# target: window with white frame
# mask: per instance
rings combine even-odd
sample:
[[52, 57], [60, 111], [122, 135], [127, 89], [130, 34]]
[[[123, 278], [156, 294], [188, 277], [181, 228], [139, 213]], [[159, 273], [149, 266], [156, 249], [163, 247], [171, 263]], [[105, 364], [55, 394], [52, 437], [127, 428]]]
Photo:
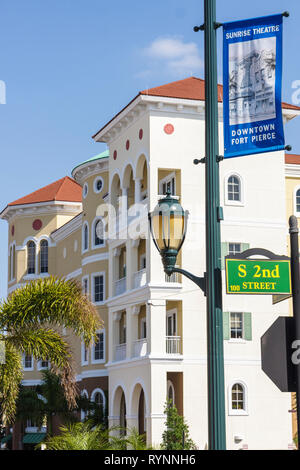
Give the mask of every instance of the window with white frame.
[[140, 270], [142, 270], [146, 269], [146, 254], [144, 254], [140, 256]]
[[241, 253], [242, 250], [241, 249], [242, 244], [240, 243], [233, 243], [229, 242], [228, 245], [228, 255], [235, 255]]
[[94, 390], [91, 395], [91, 401], [102, 407], [102, 408], [104, 412], [105, 406], [105, 395], [102, 389], [98, 388]]
[[225, 203], [228, 205], [243, 205], [244, 201], [243, 200], [243, 193], [242, 180], [240, 176], [236, 174], [230, 174], [232, 175], [228, 175], [225, 179]]
[[105, 360], [105, 330], [102, 330], [97, 332], [96, 337], [97, 335], [97, 342], [94, 342], [93, 346], [92, 347], [92, 363], [97, 363], [106, 361]]
[[27, 243], [27, 274], [35, 274], [36, 252], [36, 246], [35, 242], [31, 241]]
[[[81, 396], [87, 400], [89, 399], [87, 390], [82, 390], [81, 392]], [[82, 409], [81, 412], [81, 421], [84, 421], [87, 415], [87, 412], [86, 411]]]
[[105, 299], [105, 288], [104, 273], [100, 273], [98, 274], [94, 274], [92, 275], [93, 283], [93, 302], [96, 303], [102, 303]]
[[84, 183], [82, 191], [83, 196], [85, 199], [88, 193], [88, 183]]
[[173, 384], [169, 379], [167, 382], [167, 398], [171, 403], [169, 404], [174, 405], [175, 403], [175, 392]]
[[94, 248], [105, 245], [104, 244], [104, 227], [103, 220], [100, 218], [98, 218], [93, 224], [93, 248]]
[[243, 316], [242, 312], [231, 312], [230, 315], [230, 338], [233, 339], [242, 339], [243, 337]]
[[229, 388], [228, 392], [229, 407], [228, 407], [230, 415], [244, 415], [248, 414], [247, 392], [247, 388], [245, 384], [241, 381], [236, 380]]
[[42, 370], [49, 369], [49, 360], [45, 359], [43, 359], [38, 362], [38, 370]]
[[81, 346], [81, 361], [82, 365], [87, 365], [89, 362], [89, 348], [85, 345], [84, 341], [82, 341]]
[[223, 336], [224, 340], [244, 342], [252, 340], [252, 316], [251, 312], [223, 312]]
[[141, 333], [141, 339], [146, 339], [147, 337], [147, 326], [146, 319], [145, 317], [141, 319], [141, 324], [140, 329], [141, 327], [140, 335]]
[[83, 294], [88, 295], [89, 291], [89, 278], [90, 277], [86, 276], [82, 278], [82, 290]]
[[96, 177], [96, 179], [94, 181], [94, 192], [96, 193], [100, 193], [102, 191], [103, 187], [103, 181], [102, 177]]
[[24, 354], [23, 357], [23, 366], [24, 370], [33, 370], [33, 356], [29, 354]]
[[171, 195], [176, 195], [176, 177], [175, 172], [172, 172], [164, 178], [160, 180], [159, 185], [159, 190], [160, 194], [164, 195], [169, 191]]
[[40, 244], [40, 273], [48, 273], [48, 241], [46, 240], [42, 240]]
[[82, 233], [82, 252], [84, 252], [88, 250], [89, 246], [89, 233], [88, 224], [86, 221], [83, 226]]
[[231, 201], [241, 201], [241, 195], [240, 180], [237, 176], [233, 175], [228, 178], [227, 188], [228, 186], [228, 200]]

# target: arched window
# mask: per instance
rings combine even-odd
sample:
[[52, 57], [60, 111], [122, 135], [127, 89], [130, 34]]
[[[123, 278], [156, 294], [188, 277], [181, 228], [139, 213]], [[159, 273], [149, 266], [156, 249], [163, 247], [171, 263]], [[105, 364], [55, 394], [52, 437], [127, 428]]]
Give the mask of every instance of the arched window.
[[12, 256], [13, 256], [12, 263], [12, 279], [15, 279], [15, 274], [16, 258], [16, 247], [14, 243], [13, 247]]
[[175, 403], [175, 392], [174, 387], [171, 381], [169, 380], [168, 379], [167, 386], [167, 398], [171, 403], [171, 405], [174, 405]]
[[35, 272], [36, 251], [36, 246], [34, 242], [33, 241], [29, 241], [27, 245], [27, 274], [34, 274]]
[[9, 264], [8, 262], [9, 270], [9, 281], [11, 281], [13, 277], [12, 274], [12, 265], [13, 249], [11, 245], [9, 253]]
[[42, 240], [40, 244], [40, 273], [48, 273], [48, 244], [47, 240]]
[[241, 182], [239, 177], [235, 175], [231, 175], [228, 179], [227, 184], [227, 197], [228, 201], [242, 202], [241, 201]]
[[[81, 412], [81, 421], [84, 421], [88, 413], [87, 412], [87, 411], [82, 409]], [[82, 390], [81, 395], [84, 399], [88, 400], [88, 392], [86, 390]]]
[[86, 222], [83, 227], [82, 238], [82, 250], [83, 252], [88, 250], [89, 244], [89, 234], [88, 225]]
[[298, 189], [296, 193], [296, 212], [299, 213], [300, 213], [300, 189]]
[[229, 386], [228, 393], [228, 401], [229, 415], [248, 415], [247, 390], [247, 386], [241, 381], [236, 381]]
[[99, 219], [95, 222], [94, 227], [94, 233], [93, 244], [95, 248], [104, 244], [104, 232], [103, 221], [100, 219]]
[[98, 405], [99, 406], [101, 406], [104, 413], [105, 407], [105, 395], [102, 389], [98, 388], [94, 390], [91, 395], [91, 401]]

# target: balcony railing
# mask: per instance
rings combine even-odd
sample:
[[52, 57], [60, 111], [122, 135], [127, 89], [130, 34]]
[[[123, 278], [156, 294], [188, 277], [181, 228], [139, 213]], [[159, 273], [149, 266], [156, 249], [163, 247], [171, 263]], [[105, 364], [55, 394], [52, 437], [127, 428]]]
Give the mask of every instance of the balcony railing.
[[180, 276], [180, 274], [176, 272], [172, 273], [169, 277], [166, 273], [165, 276], [165, 282], [170, 283], [181, 283]]
[[146, 283], [146, 269], [143, 269], [133, 274], [133, 282], [134, 288], [136, 288], [144, 286]]
[[116, 344], [115, 351], [115, 361], [120, 361], [125, 360], [126, 356], [126, 343], [121, 344], [117, 345]]
[[166, 336], [166, 353], [169, 354], [181, 354], [181, 337], [179, 336]]
[[115, 282], [115, 296], [120, 295], [126, 291], [126, 277], [120, 279], [116, 281]]
[[148, 339], [144, 338], [136, 341], [135, 341], [133, 346], [134, 346], [133, 351], [134, 357], [142, 357], [146, 355], [147, 353], [147, 340]]

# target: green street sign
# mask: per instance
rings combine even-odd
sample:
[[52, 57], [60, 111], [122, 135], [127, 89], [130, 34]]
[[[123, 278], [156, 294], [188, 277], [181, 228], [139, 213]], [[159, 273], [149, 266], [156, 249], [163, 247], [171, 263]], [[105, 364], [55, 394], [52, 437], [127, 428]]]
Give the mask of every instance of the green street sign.
[[291, 279], [290, 260], [286, 260], [246, 259], [236, 259], [225, 258], [226, 264], [226, 294], [233, 294], [291, 294]]

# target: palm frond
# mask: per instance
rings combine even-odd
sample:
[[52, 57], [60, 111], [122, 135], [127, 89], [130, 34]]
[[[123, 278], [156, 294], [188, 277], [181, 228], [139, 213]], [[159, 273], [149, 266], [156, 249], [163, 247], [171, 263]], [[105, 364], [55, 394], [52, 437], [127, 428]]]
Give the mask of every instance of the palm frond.
[[77, 335], [82, 337], [86, 344], [90, 344], [92, 340], [96, 339], [95, 331], [102, 326], [95, 307], [86, 296], [82, 295], [82, 288], [80, 284], [74, 280], [68, 280], [51, 276], [48, 278], [35, 280], [16, 290], [12, 293], [8, 300], [4, 301], [0, 307], [0, 330], [6, 328], [8, 332], [28, 326], [33, 326], [46, 324], [57, 325], [69, 328]]
[[22, 360], [20, 352], [15, 347], [12, 343], [6, 344], [5, 359], [5, 363], [0, 365], [0, 421], [5, 425], [9, 423], [14, 418], [16, 410], [16, 402], [19, 391], [19, 385], [22, 379], [23, 372], [22, 371]]

